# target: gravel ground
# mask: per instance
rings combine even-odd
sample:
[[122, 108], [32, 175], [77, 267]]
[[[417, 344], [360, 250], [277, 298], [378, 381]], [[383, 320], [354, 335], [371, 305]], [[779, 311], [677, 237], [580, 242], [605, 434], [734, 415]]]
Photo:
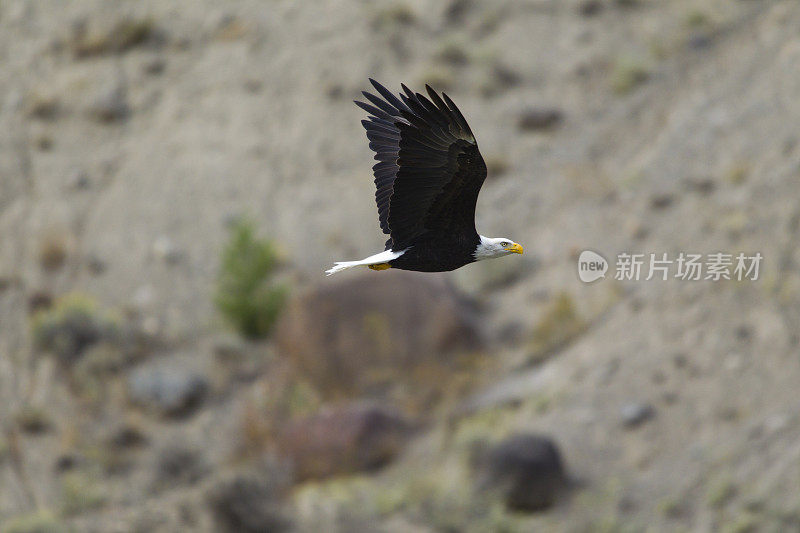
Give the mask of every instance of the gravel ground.
[[[213, 352], [228, 335], [213, 309], [212, 290], [229, 224], [246, 213], [277, 243], [286, 262], [284, 274], [300, 291], [326, 282], [323, 272], [333, 261], [367, 257], [382, 247], [372, 195], [370, 155], [353, 100], [373, 76], [389, 87], [432, 85], [447, 91], [467, 117], [491, 170], [478, 204], [477, 225], [482, 234], [508, 236], [526, 247], [526, 256], [470, 266], [442, 277], [484, 304], [487, 372], [468, 398], [444, 406], [395, 464], [380, 474], [298, 488], [291, 497], [296, 528], [311, 531], [320, 524], [339, 530], [443, 531], [465, 474], [461, 459], [470, 442], [529, 430], [549, 434], [558, 444], [576, 488], [551, 511], [455, 526], [454, 530], [651, 531], [800, 531], [800, 408], [798, 204], [800, 97], [800, 6], [793, 0], [479, 1], [255, 1], [4, 1], [0, 5], [0, 423], [0, 521], [42, 510], [80, 531], [215, 530], [203, 498], [217, 477], [236, 469], [238, 415], [269, 389], [260, 382], [228, 380]], [[59, 366], [33, 346], [29, 310], [41, 300], [72, 292], [87, 294], [159, 341], [158, 358], [209, 376], [209, 398], [190, 417], [173, 420], [134, 410], [112, 385], [108, 410], [85, 409]], [[588, 248], [613, 261], [618, 253], [760, 252], [764, 258], [757, 281], [616, 281], [612, 277], [586, 285], [576, 278], [576, 256]], [[98, 442], [121, 422], [144, 426], [148, 441], [124, 476], [100, 474], [74, 491], [54, 466], [77, 447], [86, 461], [107, 465], [128, 457], [119, 451], [100, 458]], [[557, 298], [566, 298], [580, 326], [545, 350], [535, 343]], [[203, 452], [179, 454], [177, 488], [157, 489], [165, 452], [175, 441]], [[43, 432], [17, 431], [32, 404], [51, 427]], [[435, 502], [427, 515], [409, 503], [429, 496]], [[270, 341], [238, 350], [274, 354]], [[91, 499], [95, 483], [104, 494]]]

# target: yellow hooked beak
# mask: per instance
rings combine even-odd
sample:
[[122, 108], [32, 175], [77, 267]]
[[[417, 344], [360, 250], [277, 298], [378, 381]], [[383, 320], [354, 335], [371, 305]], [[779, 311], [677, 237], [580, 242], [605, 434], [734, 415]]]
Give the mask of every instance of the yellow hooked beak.
[[523, 254], [524, 252], [524, 248], [519, 244], [515, 243], [506, 249], [510, 252], [512, 253]]

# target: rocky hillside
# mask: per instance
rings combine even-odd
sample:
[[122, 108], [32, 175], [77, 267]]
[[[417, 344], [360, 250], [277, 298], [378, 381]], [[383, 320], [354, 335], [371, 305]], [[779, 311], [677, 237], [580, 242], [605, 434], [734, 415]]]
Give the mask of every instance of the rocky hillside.
[[[0, 6], [0, 532], [68, 531], [800, 531], [800, 357], [800, 206], [800, 97], [800, 5], [794, 0], [393, 0], [389, 2], [257, 0], [214, 2], [2, 0]], [[368, 76], [390, 87], [431, 85], [451, 95], [468, 118], [490, 170], [476, 215], [481, 234], [512, 237], [527, 253], [437, 275], [366, 271], [323, 276], [332, 261], [365, 257], [383, 246], [372, 198], [371, 155], [352, 99], [368, 88]], [[758, 280], [614, 280], [615, 258], [622, 253], [762, 254]], [[584, 285], [576, 274], [577, 257], [589, 248], [612, 262], [605, 279]], [[226, 264], [225, 250], [249, 249], [257, 262]], [[250, 219], [252, 233], [234, 247], [241, 218]]]

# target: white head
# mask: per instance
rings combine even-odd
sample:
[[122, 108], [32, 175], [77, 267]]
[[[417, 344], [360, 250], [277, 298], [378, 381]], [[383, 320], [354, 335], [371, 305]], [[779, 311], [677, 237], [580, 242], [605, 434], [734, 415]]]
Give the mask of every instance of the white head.
[[506, 238], [493, 238], [485, 237], [481, 235], [479, 243], [474, 253], [475, 261], [508, 255], [514, 253], [522, 254], [524, 250], [522, 246]]

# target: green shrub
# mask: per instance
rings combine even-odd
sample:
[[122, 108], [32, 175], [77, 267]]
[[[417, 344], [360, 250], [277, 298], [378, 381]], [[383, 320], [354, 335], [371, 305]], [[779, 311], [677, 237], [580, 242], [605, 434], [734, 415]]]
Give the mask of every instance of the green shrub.
[[373, 18], [373, 27], [377, 30], [381, 31], [390, 30], [397, 27], [412, 26], [416, 21], [416, 17], [412, 7], [402, 2], [392, 4], [386, 4], [376, 12]]
[[15, 413], [14, 418], [15, 423], [24, 431], [28, 433], [42, 433], [51, 427], [51, 422], [50, 417], [44, 407], [29, 405], [25, 405], [20, 410]]
[[709, 507], [716, 508], [724, 507], [736, 494], [736, 487], [730, 478], [726, 476], [723, 476], [710, 483], [706, 493], [706, 500]]
[[627, 57], [618, 60], [614, 65], [611, 75], [611, 86], [614, 92], [620, 95], [628, 94], [634, 89], [649, 79], [650, 73], [648, 67], [641, 62], [634, 58]]
[[703, 11], [699, 10], [691, 10], [686, 16], [685, 22], [688, 27], [694, 29], [706, 27], [711, 23], [709, 15]]
[[0, 524], [0, 531], [7, 533], [62, 533], [66, 529], [60, 526], [52, 512], [45, 510], [41, 510], [30, 514], [20, 515]]
[[531, 354], [528, 359], [531, 364], [541, 362], [553, 352], [566, 344], [585, 330], [586, 324], [577, 311], [570, 295], [565, 293], [560, 293], [550, 302], [533, 330], [530, 346]]
[[117, 340], [120, 335], [119, 324], [107, 313], [100, 310], [96, 302], [88, 296], [73, 293], [58, 297], [51, 308], [39, 311], [33, 316], [31, 324], [33, 336], [36, 346], [40, 349], [51, 352], [63, 363], [72, 364], [81, 358], [87, 348], [102, 340]]
[[223, 251], [215, 299], [216, 306], [225, 319], [243, 335], [250, 338], [261, 338], [268, 335], [282, 308], [286, 298], [287, 288], [272, 279], [278, 264], [278, 255], [271, 241], [257, 237], [252, 223], [243, 219], [233, 228], [228, 242]]
[[61, 489], [62, 502], [61, 503], [61, 514], [68, 516], [74, 515], [101, 507], [106, 503], [107, 497], [103, 488], [97, 483], [95, 479], [86, 475], [77, 472], [66, 475], [62, 480]]

